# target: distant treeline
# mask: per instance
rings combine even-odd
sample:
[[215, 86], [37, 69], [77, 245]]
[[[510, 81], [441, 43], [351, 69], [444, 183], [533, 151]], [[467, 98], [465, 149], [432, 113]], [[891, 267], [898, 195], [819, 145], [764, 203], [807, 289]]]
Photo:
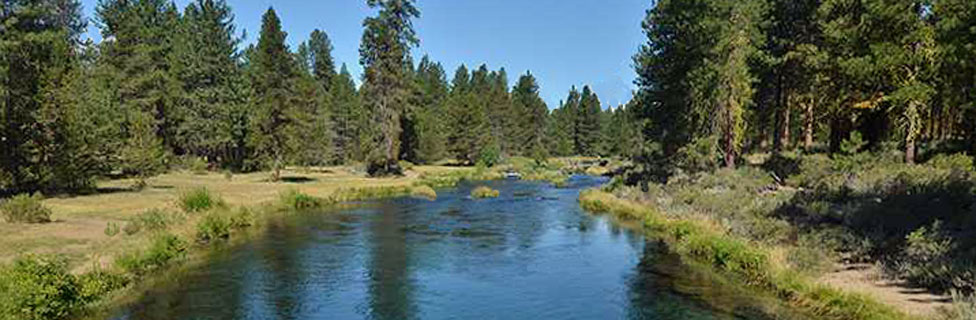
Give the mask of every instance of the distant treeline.
[[660, 0], [648, 11], [643, 27], [647, 40], [634, 59], [640, 87], [636, 99], [647, 144], [642, 162], [666, 173], [681, 167], [736, 166], [742, 155], [751, 152], [780, 151], [801, 147], [807, 151], [840, 151], [842, 142], [857, 130], [869, 142], [868, 149], [901, 149], [908, 164], [929, 153], [973, 151], [976, 131], [976, 0]]
[[284, 165], [321, 165], [365, 163], [371, 174], [398, 174], [400, 160], [423, 164], [451, 158], [466, 164], [491, 164], [506, 156], [527, 156], [542, 160], [549, 156], [582, 155], [623, 155], [640, 149], [635, 126], [618, 125], [634, 123], [630, 108], [602, 109], [596, 94], [586, 87], [581, 94], [574, 88], [560, 108], [551, 112], [538, 94], [539, 84], [529, 71], [520, 76], [514, 87], [509, 88], [506, 70], [490, 71], [485, 65], [471, 71], [462, 65], [449, 83], [442, 65], [425, 56], [415, 65], [409, 51], [419, 43], [411, 21], [421, 15], [411, 0], [367, 1], [378, 13], [366, 19], [360, 51], [364, 73], [359, 88], [344, 64], [337, 68], [327, 32], [316, 30], [293, 51], [286, 44], [286, 35], [273, 8], [265, 12], [258, 42], [243, 49], [231, 9], [223, 0], [194, 0], [181, 11], [169, 0], [99, 0], [94, 20], [105, 39], [98, 43], [80, 40], [87, 24], [78, 0], [7, 0], [0, 6], [0, 193], [76, 191], [91, 188], [96, 177], [119, 173], [144, 180], [187, 159], [202, 159], [213, 169], [243, 171], [271, 169], [276, 180]]

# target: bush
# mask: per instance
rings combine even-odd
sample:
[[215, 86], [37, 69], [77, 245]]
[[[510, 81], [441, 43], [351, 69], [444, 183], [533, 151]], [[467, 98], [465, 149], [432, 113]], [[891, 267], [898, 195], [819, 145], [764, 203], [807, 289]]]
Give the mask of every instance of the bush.
[[478, 199], [483, 198], [495, 198], [499, 197], [500, 193], [499, 191], [490, 188], [486, 186], [479, 186], [472, 190], [470, 194], [472, 198]]
[[209, 242], [215, 240], [229, 238], [232, 226], [232, 223], [230, 218], [220, 213], [214, 212], [210, 212], [197, 226], [196, 239], [201, 242]]
[[166, 230], [174, 221], [173, 215], [161, 209], [151, 209], [139, 214], [134, 218], [133, 223], [138, 224], [141, 229], [152, 232]]
[[109, 222], [104, 230], [104, 234], [109, 237], [113, 237], [117, 235], [120, 231], [120, 227], [115, 223], [113, 222]]
[[223, 201], [220, 197], [213, 194], [206, 188], [198, 188], [184, 193], [180, 196], [179, 203], [180, 208], [185, 212], [190, 213], [195, 213], [208, 210], [219, 207], [224, 207], [225, 205]]
[[687, 172], [692, 173], [712, 170], [718, 167], [722, 161], [717, 139], [713, 137], [695, 139], [692, 143], [680, 148], [675, 156], [676, 160], [675, 163], [677, 167]]
[[972, 157], [962, 153], [950, 154], [952, 155], [938, 154], [926, 163], [936, 169], [949, 170], [955, 170], [969, 172], [973, 171], [974, 167]]
[[116, 261], [117, 265], [128, 273], [137, 276], [141, 276], [156, 271], [185, 256], [188, 246], [187, 242], [174, 235], [160, 235], [155, 238], [151, 247], [146, 251], [138, 251], [120, 256]]
[[284, 192], [279, 195], [279, 202], [284, 208], [295, 210], [304, 210], [318, 208], [322, 206], [323, 202], [319, 199], [303, 193], [295, 189], [291, 189]]
[[6, 221], [12, 223], [46, 223], [51, 222], [51, 210], [46, 207], [42, 204], [43, 197], [39, 194], [29, 195], [25, 194], [21, 194], [13, 197], [0, 203], [0, 213], [2, 213]]
[[97, 301], [109, 293], [127, 285], [128, 281], [121, 275], [106, 272], [97, 270], [80, 276], [79, 275], [78, 280], [81, 297], [85, 303], [89, 303]]
[[191, 172], [198, 175], [202, 175], [207, 174], [209, 169], [209, 165], [206, 160], [200, 157], [190, 156], [180, 157], [180, 164], [182, 168]]
[[481, 166], [489, 168], [494, 166], [500, 162], [501, 158], [501, 152], [497, 144], [492, 143], [481, 150], [478, 156], [476, 163], [477, 166]]
[[253, 211], [245, 207], [241, 207], [230, 216], [229, 220], [231, 228], [236, 229], [243, 229], [252, 226], [256, 224], [256, 219]]
[[139, 233], [141, 230], [141, 224], [137, 221], [132, 220], [127, 222], [126, 223], [122, 229], [125, 234], [130, 236]]
[[14, 262], [13, 266], [3, 272], [0, 276], [0, 305], [0, 319], [63, 319], [69, 317], [76, 309], [84, 304], [82, 292], [77, 279], [68, 272], [66, 260], [59, 257], [37, 256], [30, 255], [20, 258]]

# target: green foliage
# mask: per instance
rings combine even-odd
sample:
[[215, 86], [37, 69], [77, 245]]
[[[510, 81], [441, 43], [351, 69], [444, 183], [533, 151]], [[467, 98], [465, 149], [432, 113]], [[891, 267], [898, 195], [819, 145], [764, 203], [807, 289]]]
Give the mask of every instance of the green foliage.
[[974, 169], [973, 158], [966, 154], [959, 153], [955, 154], [939, 154], [930, 159], [926, 164], [934, 168], [944, 170], [956, 170], [964, 172], [972, 172]]
[[[165, 210], [159, 209], [149, 209], [135, 216], [129, 223], [135, 226], [138, 226], [137, 230], [145, 230], [151, 232], [157, 232], [166, 230], [170, 226], [176, 223], [178, 218], [176, 215]], [[133, 233], [126, 232], [126, 233], [130, 235]]]
[[408, 101], [409, 73], [411, 68], [407, 68], [411, 48], [419, 43], [411, 19], [421, 15], [413, 0], [391, 1], [371, 1], [366, 2], [371, 7], [380, 9], [376, 17], [367, 17], [363, 23], [364, 29], [360, 49], [360, 61], [364, 68], [362, 95], [366, 113], [369, 117], [366, 150], [371, 151], [366, 160], [369, 162], [369, 173], [374, 176], [378, 175], [401, 174], [397, 164], [400, 155], [401, 135], [403, 131], [402, 123], [408, 114], [405, 109], [412, 104]]
[[126, 286], [129, 282], [124, 276], [117, 274], [106, 272], [97, 269], [88, 273], [77, 276], [79, 291], [83, 301], [87, 303], [98, 301], [110, 293]]
[[109, 222], [104, 230], [104, 234], [109, 237], [113, 237], [119, 234], [120, 230], [120, 228], [118, 224], [114, 222]]
[[179, 205], [182, 210], [187, 213], [196, 213], [206, 211], [215, 208], [225, 207], [226, 205], [221, 198], [205, 188], [198, 188], [182, 193], [179, 200]]
[[229, 216], [225, 214], [217, 212], [209, 212], [197, 225], [196, 239], [200, 242], [208, 242], [216, 240], [225, 239], [229, 238], [233, 224]]
[[490, 144], [481, 150], [475, 165], [490, 168], [494, 166], [500, 162], [501, 158], [499, 147], [495, 144]]
[[295, 110], [295, 99], [299, 97], [291, 85], [296, 79], [297, 74], [292, 56], [285, 43], [286, 34], [281, 29], [281, 22], [273, 8], [269, 8], [262, 18], [262, 27], [257, 46], [250, 57], [249, 65], [254, 105], [250, 120], [249, 146], [254, 151], [259, 163], [273, 171], [272, 180], [277, 181], [280, 177], [280, 172], [291, 158], [295, 156], [299, 139], [295, 129], [300, 120], [298, 110]]
[[43, 197], [39, 194], [30, 195], [26, 194], [21, 194], [5, 200], [0, 200], [0, 211], [7, 222], [14, 223], [46, 223], [51, 222], [51, 210], [42, 204]]
[[137, 251], [123, 255], [116, 259], [115, 264], [129, 274], [138, 277], [146, 275], [157, 271], [184, 257], [188, 248], [188, 243], [176, 235], [164, 234], [155, 237], [152, 244], [147, 251]]
[[0, 319], [38, 319], [65, 319], [71, 316], [77, 309], [85, 304], [88, 297], [82, 283], [74, 276], [68, 272], [67, 263], [63, 258], [44, 256], [27, 256], [16, 259], [12, 266], [0, 273], [0, 292], [5, 292], [0, 298]]
[[484, 186], [478, 186], [471, 191], [470, 196], [475, 199], [490, 198], [495, 198], [499, 197], [500, 193], [498, 190], [491, 189], [490, 187]]
[[294, 189], [291, 189], [279, 194], [279, 204], [285, 208], [293, 210], [304, 210], [320, 208], [324, 204], [322, 200], [311, 196]]

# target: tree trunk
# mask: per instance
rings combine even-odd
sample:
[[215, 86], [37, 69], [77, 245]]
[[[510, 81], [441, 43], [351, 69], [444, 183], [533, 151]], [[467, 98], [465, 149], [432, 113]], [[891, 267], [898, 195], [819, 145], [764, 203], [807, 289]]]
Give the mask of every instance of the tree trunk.
[[735, 159], [734, 142], [734, 138], [732, 132], [727, 132], [725, 135], [725, 164], [727, 168], [731, 169], [735, 169]]
[[906, 163], [911, 164], [915, 164], [915, 155], [916, 157], [915, 151], [916, 147], [915, 142], [915, 138], [910, 135], [906, 138], [905, 157]]
[[811, 152], [813, 147], [814, 137], [813, 139], [814, 129], [814, 125], [815, 121], [814, 116], [814, 98], [810, 98], [809, 100], [805, 102], [804, 109], [804, 150], [807, 152]]

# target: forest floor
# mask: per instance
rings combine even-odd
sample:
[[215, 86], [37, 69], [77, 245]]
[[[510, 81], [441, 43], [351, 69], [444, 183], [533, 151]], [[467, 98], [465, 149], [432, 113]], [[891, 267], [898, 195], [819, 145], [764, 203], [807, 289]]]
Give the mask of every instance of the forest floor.
[[269, 173], [263, 172], [227, 176], [217, 173], [207, 173], [197, 174], [185, 171], [168, 173], [149, 179], [147, 187], [138, 192], [130, 188], [134, 182], [128, 179], [100, 181], [96, 193], [89, 195], [56, 197], [44, 200], [44, 205], [51, 209], [53, 222], [45, 224], [22, 224], [0, 223], [0, 265], [6, 264], [25, 253], [62, 255], [67, 258], [72, 269], [78, 272], [87, 270], [96, 265], [106, 266], [118, 254], [144, 247], [149, 240], [147, 236], [118, 234], [110, 237], [105, 230], [111, 222], [120, 227], [137, 215], [150, 209], [179, 210], [177, 202], [181, 194], [190, 190], [203, 187], [217, 195], [232, 207], [260, 205], [274, 201], [282, 191], [294, 189], [315, 197], [325, 197], [336, 193], [339, 189], [408, 186], [419, 180], [424, 173], [437, 174], [470, 169], [441, 166], [415, 166], [405, 176], [393, 178], [371, 178], [351, 167], [330, 167], [307, 170], [284, 170], [281, 182], [269, 182]]
[[902, 281], [886, 279], [876, 265], [870, 264], [851, 264], [847, 265], [837, 264], [834, 269], [820, 276], [819, 282], [847, 292], [857, 293], [866, 295], [908, 314], [926, 317], [932, 317], [938, 314], [939, 308], [950, 307], [952, 303], [952, 297], [934, 294], [923, 288], [915, 288]]

